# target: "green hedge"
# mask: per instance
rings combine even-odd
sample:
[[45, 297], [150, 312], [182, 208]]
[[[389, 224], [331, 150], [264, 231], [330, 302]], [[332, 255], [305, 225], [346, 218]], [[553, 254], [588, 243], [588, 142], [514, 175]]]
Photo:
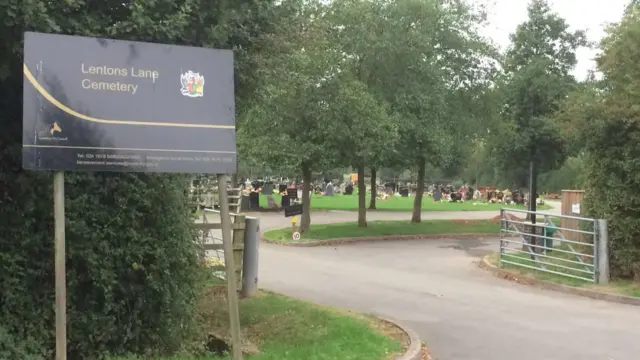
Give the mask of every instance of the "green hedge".
[[[69, 355], [71, 359], [93, 358], [105, 353], [144, 353], [150, 349], [171, 353], [180, 347], [194, 323], [196, 296], [200, 288], [201, 270], [197, 262], [189, 203], [184, 191], [186, 179], [176, 176], [117, 174], [69, 174], [67, 178], [67, 222], [66, 226], [67, 258]], [[51, 174], [8, 173], [8, 191], [1, 199], [3, 205], [0, 211], [0, 261], [3, 269], [0, 273], [0, 316], [4, 330], [21, 342], [31, 336], [40, 347], [35, 349], [27, 344], [16, 344], [15, 348], [30, 349], [41, 355], [47, 355], [54, 347], [53, 223], [52, 219]], [[7, 359], [24, 358], [17, 353]]]
[[586, 205], [589, 215], [598, 218], [609, 219], [609, 235], [611, 270], [612, 276], [616, 278], [631, 278], [640, 282], [640, 195], [637, 191], [640, 187], [640, 178], [637, 171], [637, 161], [639, 154], [629, 158], [629, 152], [638, 147], [640, 139], [640, 129], [635, 125], [618, 123], [610, 122], [611, 128], [621, 128], [619, 132], [608, 132], [617, 139], [617, 144], [608, 144], [606, 148], [602, 147], [590, 154], [585, 164], [585, 168], [587, 176], [585, 197]]
[[[89, 173], [67, 174], [66, 191], [66, 221], [68, 304], [68, 357], [74, 360], [102, 358], [106, 353], [115, 354], [172, 353], [184, 345], [196, 323], [195, 301], [202, 282], [202, 271], [197, 261], [190, 205], [186, 192], [187, 180], [184, 176]], [[191, 27], [193, 22], [179, 12], [179, 2], [163, 0], [133, 7], [121, 2], [92, 2], [90, 7], [81, 2], [55, 3], [42, 0], [9, 0], [0, 3], [0, 154], [0, 360], [50, 360], [55, 349], [53, 220], [52, 213], [52, 174], [45, 172], [26, 172], [21, 169], [22, 112], [22, 38], [24, 30], [103, 36], [174, 42], [178, 32]]]

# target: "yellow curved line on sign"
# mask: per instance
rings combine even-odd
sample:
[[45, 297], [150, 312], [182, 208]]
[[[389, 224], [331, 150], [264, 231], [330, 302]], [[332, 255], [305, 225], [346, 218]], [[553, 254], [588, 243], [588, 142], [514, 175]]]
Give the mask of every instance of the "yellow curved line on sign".
[[92, 122], [112, 124], [137, 125], [158, 126], [194, 128], [208, 128], [231, 129], [235, 129], [235, 126], [231, 125], [219, 125], [201, 124], [179, 123], [148, 122], [142, 121], [114, 120], [102, 119], [93, 117], [79, 113], [58, 101], [45, 89], [40, 85], [28, 68], [26, 64], [23, 64], [23, 71], [26, 77], [39, 93], [51, 103], [61, 110], [68, 114], [81, 119]]

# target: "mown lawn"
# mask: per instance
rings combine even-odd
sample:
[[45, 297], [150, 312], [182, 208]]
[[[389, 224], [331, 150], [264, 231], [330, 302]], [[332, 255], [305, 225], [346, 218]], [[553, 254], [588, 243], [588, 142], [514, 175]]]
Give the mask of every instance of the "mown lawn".
[[[244, 356], [246, 359], [259, 360], [389, 360], [402, 351], [406, 336], [398, 329], [371, 317], [323, 307], [306, 302], [267, 292], [261, 292], [256, 298], [241, 300], [240, 307], [241, 326], [248, 347], [255, 350], [256, 354]], [[212, 287], [211, 291], [204, 298], [209, 300], [201, 304], [201, 310], [209, 327], [209, 332], [215, 334], [227, 334], [229, 326], [224, 287]], [[212, 360], [231, 359], [230, 354], [222, 355], [153, 358], [153, 360]], [[142, 360], [142, 358], [115, 358], [110, 360]]]
[[[323, 240], [339, 238], [356, 237], [368, 237], [398, 235], [417, 235], [480, 234], [495, 235], [499, 237], [500, 225], [487, 220], [430, 220], [415, 224], [408, 221], [374, 221], [368, 222], [368, 227], [358, 227], [356, 223], [351, 222], [331, 224], [312, 224], [309, 232], [302, 234], [301, 240]], [[291, 228], [284, 228], [265, 232], [264, 236], [268, 239], [275, 241], [280, 241], [284, 242], [291, 241]]]
[[[512, 264], [501, 263], [501, 267], [515, 273], [543, 281], [547, 281], [560, 284], [577, 287], [582, 287], [604, 292], [636, 297], [640, 297], [640, 285], [632, 283], [631, 281], [619, 280], [612, 281], [608, 284], [604, 285], [600, 285], [587, 281], [546, 272], [539, 270], [527, 268]], [[515, 263], [538, 267], [536, 263], [527, 259], [527, 254], [518, 254], [515, 256], [507, 256], [503, 258]], [[590, 277], [587, 274], [569, 269], [560, 268], [547, 265], [547, 268], [562, 273], [584, 277]], [[578, 265], [569, 263], [559, 260], [547, 258], [542, 261], [550, 263], [554, 263], [569, 267], [573, 267], [577, 269], [583, 269]], [[565, 253], [553, 252], [548, 254], [560, 258], [575, 260], [576, 257]], [[489, 262], [498, 267], [499, 254], [497, 253], [489, 256]], [[562, 249], [565, 247], [558, 247]]]
[[[506, 206], [500, 204], [490, 204], [479, 201], [470, 201], [454, 203], [444, 202], [434, 202], [431, 197], [424, 197], [422, 204], [422, 211], [487, 211], [498, 210]], [[313, 194], [311, 198], [311, 206], [312, 210], [344, 210], [353, 211], [358, 210], [358, 200], [357, 195], [342, 195], [326, 196]], [[386, 211], [411, 211], [413, 207], [414, 197], [405, 197], [392, 196], [385, 200], [378, 200], [376, 203], [377, 210]], [[263, 209], [268, 207], [267, 195], [260, 194], [260, 205]], [[280, 195], [273, 195], [274, 202], [280, 207], [281, 199]], [[547, 205], [538, 206], [538, 210], [544, 210], [552, 208]], [[516, 208], [526, 210], [524, 206], [509, 205], [508, 208]], [[369, 204], [369, 195], [367, 195], [367, 207]]]

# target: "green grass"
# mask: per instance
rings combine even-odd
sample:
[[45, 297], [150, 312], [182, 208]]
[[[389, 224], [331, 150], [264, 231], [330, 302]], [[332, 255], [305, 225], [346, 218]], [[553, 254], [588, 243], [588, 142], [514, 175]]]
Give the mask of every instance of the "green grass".
[[[538, 280], [551, 282], [559, 284], [590, 289], [605, 292], [635, 297], [640, 297], [640, 285], [632, 283], [631, 281], [619, 280], [612, 281], [608, 284], [604, 285], [599, 285], [583, 280], [537, 270], [520, 267], [512, 264], [502, 263], [501, 267], [522, 276], [527, 276]], [[571, 270], [547, 266], [547, 269], [564, 273], [586, 277], [591, 275], [584, 273], [579, 273]], [[528, 265], [535, 265], [530, 261], [513, 257], [505, 257], [504, 259], [517, 263]], [[548, 255], [552, 256], [574, 260], [575, 256], [568, 254], [555, 252]], [[578, 265], [568, 263], [552, 259], [546, 259], [542, 261], [553, 263], [558, 263], [570, 267], [578, 267]], [[490, 256], [488, 260], [494, 265], [498, 266], [499, 253]], [[515, 256], [528, 257], [524, 254], [518, 254]], [[566, 247], [558, 247], [562, 249]]]
[[[340, 360], [344, 359], [359, 360], [388, 360], [402, 351], [405, 335], [397, 329], [368, 316], [352, 314], [345, 311], [336, 310], [275, 294], [265, 292], [261, 292], [256, 298], [240, 300], [240, 318], [243, 334], [252, 347], [257, 347], [258, 354], [244, 356], [247, 360]], [[228, 316], [224, 295], [224, 288], [206, 295], [211, 299], [201, 308], [213, 334], [226, 334], [228, 330]], [[153, 360], [196, 360], [231, 359], [230, 354], [205, 357], [175, 357], [153, 358]], [[136, 358], [119, 358], [114, 360], [136, 360]]]
[[[301, 240], [322, 240], [351, 237], [368, 237], [398, 235], [428, 235], [461, 234], [465, 233], [470, 234], [492, 234], [498, 236], [500, 229], [499, 225], [486, 220], [430, 220], [415, 224], [408, 221], [375, 221], [369, 222], [367, 227], [362, 228], [357, 226], [357, 223], [312, 224], [309, 232], [302, 235]], [[269, 240], [285, 242], [291, 241], [291, 228], [284, 228], [265, 232], [264, 236]]]
[[[499, 204], [490, 204], [479, 201], [469, 201], [456, 203], [440, 202], [435, 202], [429, 197], [424, 197], [422, 204], [423, 211], [487, 211], [498, 210], [506, 206]], [[312, 210], [344, 210], [353, 211], [358, 210], [358, 198], [356, 194], [352, 195], [343, 195], [337, 194], [333, 196], [325, 196], [312, 194], [311, 199], [311, 206]], [[413, 207], [414, 198], [410, 197], [402, 197], [392, 196], [385, 200], [378, 200], [376, 203], [377, 210], [386, 211], [411, 211]], [[260, 205], [263, 209], [268, 207], [267, 195], [260, 194]], [[281, 196], [274, 194], [273, 198], [276, 204], [280, 206]], [[538, 206], [538, 210], [544, 210], [552, 208], [547, 205]], [[517, 208], [525, 210], [527, 209], [523, 206], [510, 205], [509, 208]], [[367, 195], [367, 207], [369, 204], [370, 195]]]

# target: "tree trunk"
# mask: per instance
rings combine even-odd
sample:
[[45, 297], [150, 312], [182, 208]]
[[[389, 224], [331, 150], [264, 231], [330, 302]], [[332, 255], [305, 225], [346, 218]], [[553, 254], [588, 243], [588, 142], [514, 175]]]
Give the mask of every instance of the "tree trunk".
[[300, 232], [304, 233], [309, 231], [311, 218], [310, 213], [311, 209], [310, 204], [310, 188], [312, 175], [310, 167], [306, 164], [302, 164], [303, 180], [302, 200], [303, 206], [303, 213], [301, 217], [300, 228]]
[[358, 227], [367, 227], [366, 214], [366, 196], [365, 173], [365, 168], [364, 163], [360, 163], [357, 170], [358, 174]]
[[370, 200], [369, 209], [376, 209], [376, 202], [377, 192], [376, 181], [377, 171], [375, 167], [371, 169], [371, 196]]
[[415, 197], [414, 201], [413, 212], [411, 220], [412, 223], [421, 223], [421, 214], [422, 202], [424, 191], [425, 172], [426, 164], [426, 160], [422, 157], [418, 159], [418, 173], [417, 188]]

